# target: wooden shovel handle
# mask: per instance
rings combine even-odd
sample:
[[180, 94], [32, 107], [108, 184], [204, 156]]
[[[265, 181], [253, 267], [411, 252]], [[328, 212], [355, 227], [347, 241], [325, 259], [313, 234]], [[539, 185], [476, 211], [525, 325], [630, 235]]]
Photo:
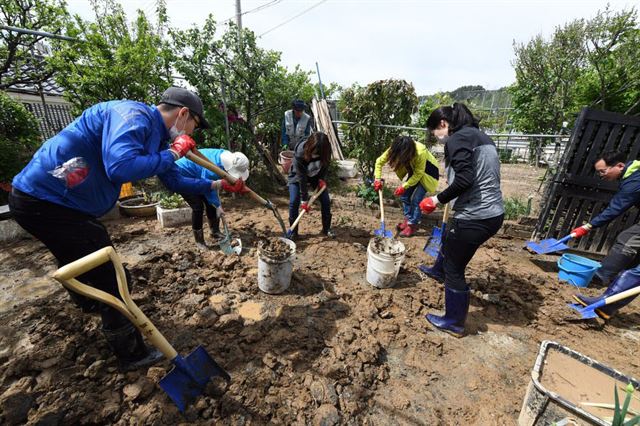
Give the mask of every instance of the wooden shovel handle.
[[[316, 191], [310, 199], [308, 203], [308, 205], [309, 205], [313, 204], [316, 200], [326, 188], [326, 186], [323, 186], [322, 188]], [[302, 210], [299, 214], [299, 215], [291, 226], [290, 225], [289, 231], [291, 231], [295, 229], [302, 218], [306, 212], [306, 210]]]
[[[122, 313], [148, 338], [150, 342], [162, 352], [169, 360], [173, 360], [178, 354], [175, 350], [132, 300], [129, 293], [124, 268], [118, 256], [113, 247], [108, 246], [66, 265], [59, 269], [53, 274], [53, 278], [72, 291], [95, 300], [105, 303]], [[109, 261], [113, 262], [121, 300], [110, 294], [82, 283], [75, 278]]]
[[448, 221], [450, 213], [451, 207], [450, 208], [450, 203], [446, 203], [448, 204], [445, 204], [443, 215], [443, 221], [442, 219], [443, 224], [446, 224]]
[[378, 191], [379, 197], [380, 215], [380, 222], [383, 223], [384, 223], [385, 219], [384, 218], [384, 214], [383, 197], [382, 190], [380, 190]]
[[[237, 179], [213, 163], [209, 160], [199, 151], [194, 148], [192, 153], [192, 151], [187, 152], [186, 157], [193, 162], [215, 173], [226, 180], [232, 185], [236, 183]], [[270, 203], [245, 185], [245, 187], [248, 191], [248, 194], [255, 200], [263, 205], [268, 206], [270, 205]]]
[[619, 293], [609, 297], [605, 298], [605, 301], [606, 305], [613, 303], [626, 298], [640, 294], [640, 286], [639, 286], [632, 288]]

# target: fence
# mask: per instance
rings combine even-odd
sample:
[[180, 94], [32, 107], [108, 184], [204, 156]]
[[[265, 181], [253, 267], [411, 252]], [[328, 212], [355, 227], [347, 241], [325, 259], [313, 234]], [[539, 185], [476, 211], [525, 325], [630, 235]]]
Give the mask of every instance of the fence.
[[[487, 133], [494, 141], [499, 152], [500, 156], [502, 162], [517, 163], [525, 163], [540, 166], [556, 166], [561, 159], [569, 139], [569, 135], [543, 134], [509, 134]], [[406, 126], [401, 126], [378, 124], [377, 127], [393, 128], [408, 131], [406, 132], [420, 139], [429, 140], [429, 130], [425, 128]], [[353, 125], [357, 123], [346, 121], [334, 120], [334, 124]], [[442, 151], [441, 145], [435, 145], [433, 150], [437, 153]], [[339, 136], [342, 141], [344, 136], [342, 131], [339, 126]]]

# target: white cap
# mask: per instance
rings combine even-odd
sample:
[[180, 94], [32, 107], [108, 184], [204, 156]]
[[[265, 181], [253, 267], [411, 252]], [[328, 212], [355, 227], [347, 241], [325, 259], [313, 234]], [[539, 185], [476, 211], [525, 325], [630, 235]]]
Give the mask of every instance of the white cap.
[[235, 178], [239, 178], [245, 181], [249, 178], [249, 161], [247, 157], [241, 152], [234, 152], [224, 151], [221, 155], [222, 164], [226, 172]]

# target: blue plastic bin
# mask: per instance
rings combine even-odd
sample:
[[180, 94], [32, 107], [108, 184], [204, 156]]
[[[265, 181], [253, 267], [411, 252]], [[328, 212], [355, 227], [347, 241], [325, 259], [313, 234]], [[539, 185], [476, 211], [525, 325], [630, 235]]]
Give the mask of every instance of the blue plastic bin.
[[558, 261], [559, 273], [559, 279], [562, 281], [566, 281], [575, 286], [580, 287], [587, 287], [596, 271], [601, 267], [600, 263], [584, 257], [572, 254], [563, 254]]

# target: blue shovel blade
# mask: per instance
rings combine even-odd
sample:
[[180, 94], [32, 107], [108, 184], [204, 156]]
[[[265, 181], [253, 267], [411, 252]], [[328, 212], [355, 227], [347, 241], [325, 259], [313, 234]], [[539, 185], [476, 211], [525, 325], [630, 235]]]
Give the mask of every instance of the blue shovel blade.
[[425, 246], [423, 250], [426, 254], [432, 257], [436, 258], [440, 251], [442, 243], [442, 237], [444, 233], [445, 229], [445, 224], [440, 227], [433, 227], [432, 235]]
[[525, 246], [538, 254], [545, 254], [557, 251], [564, 250], [570, 248], [563, 242], [567, 240], [566, 237], [560, 240], [552, 239], [548, 239], [542, 240], [538, 243], [533, 241], [529, 241]]
[[206, 385], [212, 377], [221, 376], [228, 382], [230, 378], [229, 374], [220, 367], [210, 356], [202, 346], [198, 346], [194, 351], [185, 358], [179, 355], [171, 361], [175, 365], [171, 371], [160, 380], [159, 385], [168, 395], [173, 401], [182, 413], [188, 404], [204, 392]]
[[381, 221], [381, 225], [380, 229], [376, 229], [373, 234], [379, 237], [390, 238], [392, 238], [392, 232], [388, 230], [385, 229], [385, 223]]
[[568, 306], [578, 312], [581, 316], [581, 318], [586, 319], [596, 318], [598, 316], [595, 311], [595, 307], [592, 305], [586, 306], [586, 307], [580, 304], [574, 303], [570, 303], [572, 304], [568, 304]]

